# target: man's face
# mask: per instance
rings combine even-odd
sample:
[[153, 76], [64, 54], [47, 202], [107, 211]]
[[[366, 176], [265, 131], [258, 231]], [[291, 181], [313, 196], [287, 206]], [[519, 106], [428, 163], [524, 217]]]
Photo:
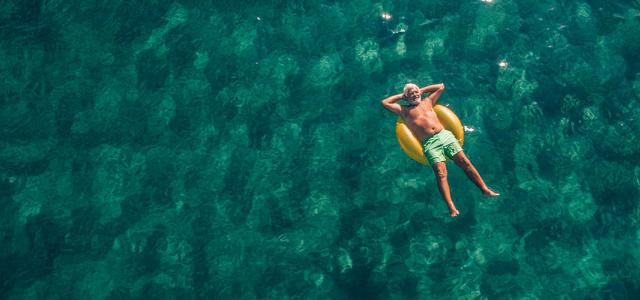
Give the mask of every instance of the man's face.
[[408, 91], [406, 96], [408, 101], [413, 105], [415, 105], [419, 104], [421, 100], [421, 96], [420, 91], [418, 88], [413, 88]]

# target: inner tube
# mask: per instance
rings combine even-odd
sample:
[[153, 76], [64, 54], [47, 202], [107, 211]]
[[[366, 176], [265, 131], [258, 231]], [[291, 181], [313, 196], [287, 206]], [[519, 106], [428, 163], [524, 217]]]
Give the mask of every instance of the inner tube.
[[[410, 157], [417, 162], [424, 165], [429, 165], [426, 157], [424, 154], [423, 147], [421, 143], [406, 125], [404, 120], [400, 117], [396, 120], [396, 135], [399, 143], [404, 152]], [[442, 105], [436, 104], [433, 108], [439, 120], [442, 124], [444, 128], [452, 132], [462, 147], [464, 143], [464, 130], [461, 122], [457, 115], [450, 109]]]

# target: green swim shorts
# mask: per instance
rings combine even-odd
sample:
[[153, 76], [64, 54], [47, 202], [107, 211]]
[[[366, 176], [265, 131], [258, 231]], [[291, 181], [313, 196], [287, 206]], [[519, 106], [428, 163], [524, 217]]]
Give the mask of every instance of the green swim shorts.
[[447, 158], [451, 159], [454, 155], [463, 150], [459, 143], [455, 137], [450, 131], [444, 129], [424, 141], [423, 144], [424, 153], [430, 165], [432, 166], [439, 162], [444, 162]]

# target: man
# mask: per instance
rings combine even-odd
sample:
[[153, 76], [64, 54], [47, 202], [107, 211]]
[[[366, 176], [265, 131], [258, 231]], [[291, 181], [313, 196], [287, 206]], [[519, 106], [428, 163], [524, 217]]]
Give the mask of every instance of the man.
[[[449, 187], [445, 162], [447, 158], [452, 159], [479, 188], [487, 196], [496, 197], [500, 195], [487, 187], [476, 169], [467, 157], [453, 134], [444, 128], [438, 119], [433, 107], [445, 89], [444, 83], [431, 85], [420, 88], [414, 84], [410, 83], [405, 85], [403, 93], [388, 97], [382, 101], [382, 105], [387, 109], [403, 118], [407, 126], [423, 144], [425, 156], [434, 170], [439, 190], [449, 209], [451, 217], [457, 217], [459, 213], [452, 200]], [[396, 102], [404, 98], [409, 102], [409, 106], [402, 106]], [[427, 98], [422, 99], [423, 93], [431, 93]]]

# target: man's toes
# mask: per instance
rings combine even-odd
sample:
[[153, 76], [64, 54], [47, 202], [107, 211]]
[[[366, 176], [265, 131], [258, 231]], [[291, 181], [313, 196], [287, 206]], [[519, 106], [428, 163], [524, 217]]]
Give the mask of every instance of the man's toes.
[[491, 190], [488, 189], [482, 192], [487, 196], [494, 197], [496, 197], [500, 195], [500, 194]]

